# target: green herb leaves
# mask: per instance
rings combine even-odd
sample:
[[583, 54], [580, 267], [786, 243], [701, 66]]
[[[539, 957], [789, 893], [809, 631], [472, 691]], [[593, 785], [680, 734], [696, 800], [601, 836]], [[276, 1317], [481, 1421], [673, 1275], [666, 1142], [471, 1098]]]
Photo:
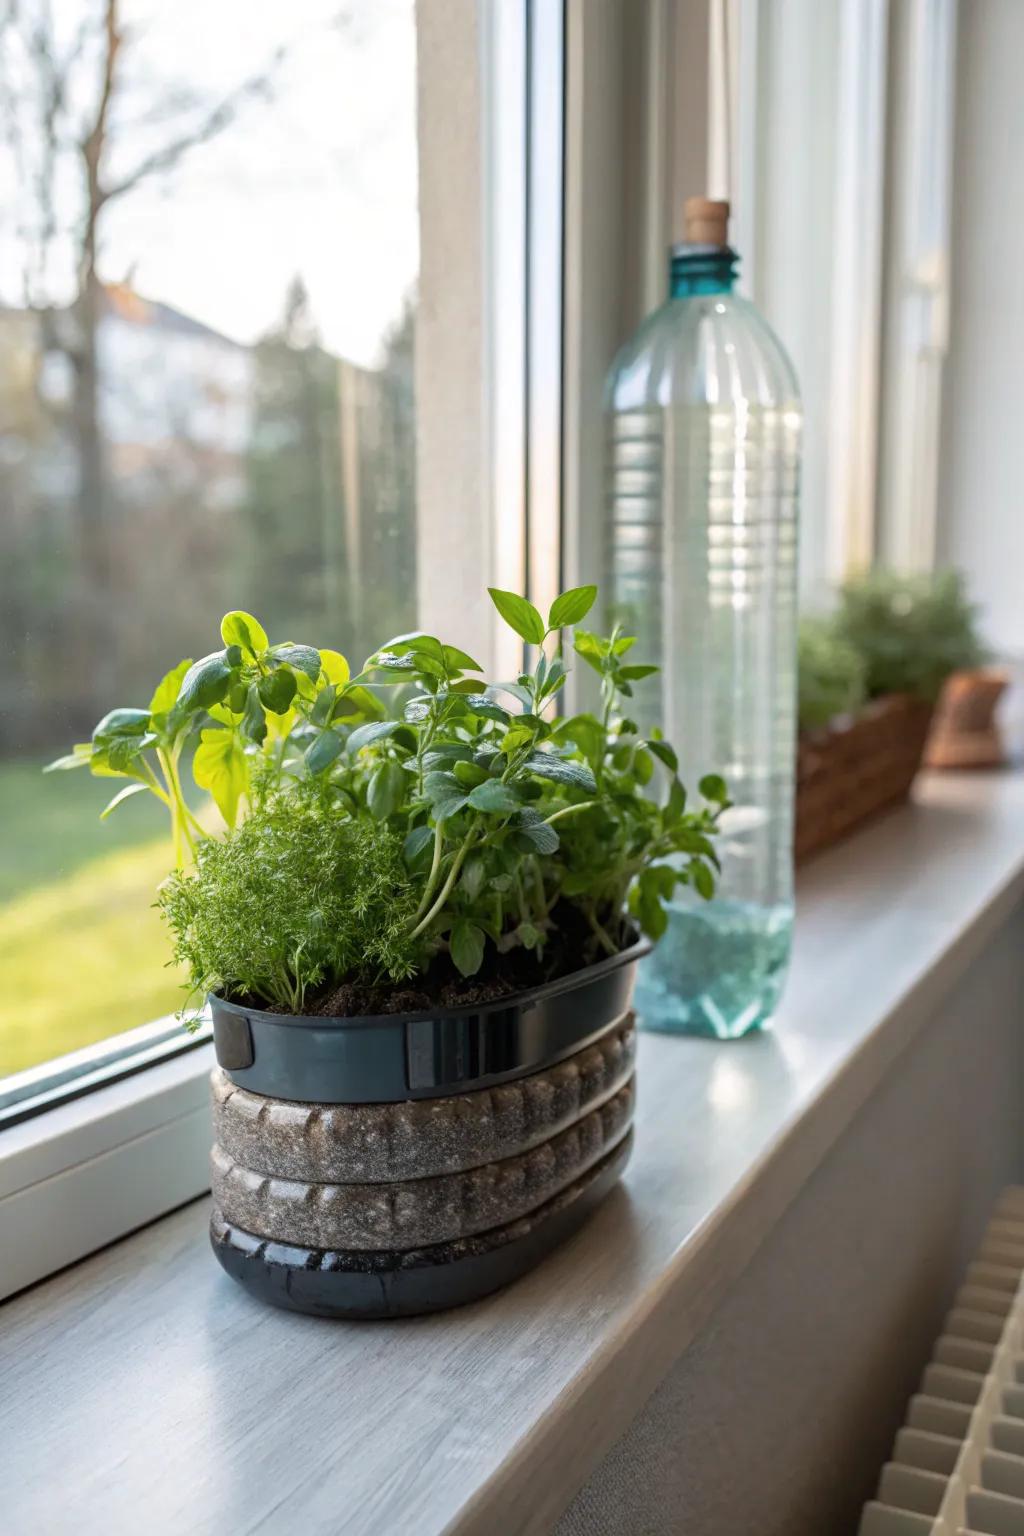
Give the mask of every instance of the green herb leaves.
[[[488, 684], [471, 652], [424, 631], [401, 633], [373, 652], [355, 677], [342, 653], [291, 641], [272, 643], [258, 619], [239, 609], [224, 616], [220, 650], [180, 662], [158, 682], [148, 708], [116, 708], [98, 724], [91, 740], [50, 766], [127, 779], [103, 815], [146, 789], [169, 811], [179, 873], [160, 900], [196, 985], [248, 993], [298, 1010], [310, 987], [357, 980], [366, 986], [439, 967], [464, 978], [500, 971], [511, 951], [529, 952], [539, 977], [553, 939], [567, 927], [578, 963], [620, 950], [640, 928], [657, 938], [666, 926], [665, 906], [680, 883], [709, 898], [715, 889], [717, 820], [729, 805], [725, 783], [712, 771], [699, 781], [700, 805], [690, 810], [674, 750], [655, 730], [643, 738], [622, 707], [634, 684], [656, 670], [628, 659], [634, 641], [616, 628], [608, 636], [578, 627], [596, 603], [597, 588], [583, 585], [558, 595], [544, 616], [525, 596], [493, 588], [490, 595], [500, 616], [532, 650], [529, 664], [510, 680]], [[562, 644], [571, 648], [600, 678], [600, 707], [561, 719], [555, 709], [568, 674]], [[190, 761], [196, 786], [213, 800], [228, 831], [213, 836], [184, 796], [180, 772]]]
[[528, 643], [539, 646], [543, 644], [548, 634], [577, 623], [586, 616], [596, 599], [598, 587], [589, 585], [569, 590], [557, 597], [551, 605], [547, 625], [536, 607], [524, 597], [512, 592], [494, 588], [487, 589], [495, 607], [505, 622]]
[[463, 919], [457, 921], [453, 926], [450, 944], [450, 951], [453, 963], [461, 975], [468, 977], [476, 974], [479, 970], [483, 959], [485, 944], [485, 935], [481, 928], [472, 922]]
[[248, 779], [244, 750], [236, 735], [223, 730], [210, 729], [202, 731], [200, 744], [196, 750], [193, 765], [193, 773], [196, 783], [210, 792], [228, 827], [234, 827], [240, 798], [246, 791]]
[[228, 659], [226, 651], [220, 651], [206, 656], [192, 665], [185, 674], [182, 680], [175, 706], [180, 716], [184, 717], [198, 709], [207, 709], [225, 699], [232, 681], [233, 669]]
[[493, 813], [504, 813], [516, 810], [521, 802], [521, 796], [514, 786], [495, 779], [488, 779], [472, 789], [468, 796], [468, 804], [477, 810]]
[[592, 607], [597, 595], [597, 586], [589, 585], [569, 590], [556, 598], [549, 612], [549, 629], [553, 630], [577, 624], [583, 619]]
[[221, 634], [225, 647], [236, 645], [253, 660], [269, 648], [269, 640], [261, 625], [250, 615], [241, 611], [235, 611], [224, 616], [221, 625]]
[[542, 616], [535, 606], [525, 598], [514, 593], [493, 588], [488, 588], [489, 594], [497, 610], [506, 623], [529, 644], [540, 645], [543, 641], [547, 632]]
[[525, 767], [533, 774], [561, 784], [566, 784], [578, 789], [589, 795], [595, 793], [597, 789], [595, 777], [586, 763], [564, 759], [551, 753], [537, 752], [528, 757]]
[[149, 707], [151, 715], [165, 715], [171, 711], [177, 702], [185, 676], [193, 666], [191, 658], [182, 661], [162, 678], [154, 692]]
[[402, 801], [408, 777], [399, 764], [390, 760], [385, 760], [374, 769], [367, 788], [367, 804], [371, 814], [378, 820], [385, 820], [397, 811]]
[[277, 669], [260, 677], [256, 686], [260, 700], [267, 709], [276, 714], [283, 715], [288, 711], [295, 697], [298, 685], [294, 673], [286, 667], [280, 665]]

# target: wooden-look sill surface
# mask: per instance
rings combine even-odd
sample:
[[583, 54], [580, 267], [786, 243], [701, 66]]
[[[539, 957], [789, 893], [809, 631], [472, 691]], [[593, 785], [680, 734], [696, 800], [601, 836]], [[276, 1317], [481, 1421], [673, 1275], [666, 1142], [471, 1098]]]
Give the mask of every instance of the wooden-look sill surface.
[[1024, 775], [1009, 774], [927, 780], [916, 803], [812, 864], [800, 881], [795, 962], [777, 1026], [770, 1035], [728, 1045], [645, 1035], [641, 1040], [637, 1147], [625, 1180], [580, 1235], [517, 1286], [459, 1313], [390, 1324], [333, 1324], [263, 1309], [227, 1280], [207, 1247], [208, 1201], [196, 1202], [0, 1307], [0, 1529], [8, 1536], [74, 1531], [77, 1536], [302, 1532], [304, 1536], [431, 1536], [444, 1531], [499, 1536], [545, 1532], [609, 1447], [620, 1436], [896, 1058], [1024, 893]]

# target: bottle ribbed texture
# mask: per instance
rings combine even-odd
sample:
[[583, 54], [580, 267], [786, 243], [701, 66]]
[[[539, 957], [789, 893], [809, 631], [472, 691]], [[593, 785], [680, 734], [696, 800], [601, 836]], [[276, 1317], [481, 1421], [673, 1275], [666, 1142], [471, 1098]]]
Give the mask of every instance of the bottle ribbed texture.
[[673, 300], [649, 319], [616, 363], [608, 389], [608, 582], [616, 614], [638, 638], [637, 657], [657, 661], [662, 674], [637, 690], [635, 716], [642, 729], [662, 720], [692, 791], [703, 772], [723, 772], [736, 807], [727, 814], [722, 841], [723, 872], [719, 899], [704, 910], [686, 899], [678, 904], [669, 933], [641, 976], [640, 1003], [646, 1022], [719, 1034], [741, 1033], [765, 1020], [774, 1006], [787, 959], [792, 895], [792, 836], [797, 532], [801, 415], [794, 372], [776, 338], [748, 301], [725, 291]]

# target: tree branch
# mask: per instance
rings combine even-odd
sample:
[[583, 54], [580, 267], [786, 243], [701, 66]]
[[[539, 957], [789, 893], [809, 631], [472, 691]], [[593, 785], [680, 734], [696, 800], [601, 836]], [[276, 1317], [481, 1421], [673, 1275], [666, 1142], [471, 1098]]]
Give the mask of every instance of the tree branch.
[[215, 138], [229, 126], [247, 99], [268, 98], [271, 88], [271, 71], [278, 66], [284, 55], [284, 49], [279, 49], [265, 72], [250, 78], [213, 108], [202, 122], [144, 158], [135, 168], [119, 181], [102, 190], [103, 202], [109, 202], [133, 189], [150, 176], [173, 169], [182, 157], [193, 149]]
[[100, 182], [101, 163], [106, 145], [109, 114], [115, 88], [118, 60], [123, 40], [119, 17], [119, 0], [106, 0], [103, 28], [105, 37], [98, 102], [92, 126], [80, 145], [85, 165], [87, 186], [87, 207], [80, 254], [79, 269], [80, 289], [84, 289], [95, 277], [96, 251], [96, 231], [99, 215], [107, 199]]

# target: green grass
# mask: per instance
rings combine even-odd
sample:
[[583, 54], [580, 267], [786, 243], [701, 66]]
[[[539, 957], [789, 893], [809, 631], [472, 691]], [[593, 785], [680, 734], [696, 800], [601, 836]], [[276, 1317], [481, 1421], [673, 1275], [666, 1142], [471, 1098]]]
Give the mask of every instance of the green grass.
[[95, 778], [85, 770], [45, 774], [41, 770], [47, 759], [0, 764], [0, 846], [4, 851], [0, 867], [0, 904], [8, 901], [41, 884], [52, 882], [70, 874], [87, 861], [125, 847], [168, 837], [165, 810], [150, 796], [138, 796], [123, 804], [106, 823], [100, 820], [100, 812], [125, 781]]
[[97, 780], [80, 771], [42, 776], [37, 763], [0, 764], [0, 846], [5, 851], [0, 870], [0, 1078], [174, 1011], [183, 1000], [179, 976], [166, 967], [170, 944], [153, 904], [157, 886], [171, 864], [170, 842], [160, 806], [141, 796], [125, 804], [108, 822], [99, 822], [99, 813], [118, 786], [117, 781]]

